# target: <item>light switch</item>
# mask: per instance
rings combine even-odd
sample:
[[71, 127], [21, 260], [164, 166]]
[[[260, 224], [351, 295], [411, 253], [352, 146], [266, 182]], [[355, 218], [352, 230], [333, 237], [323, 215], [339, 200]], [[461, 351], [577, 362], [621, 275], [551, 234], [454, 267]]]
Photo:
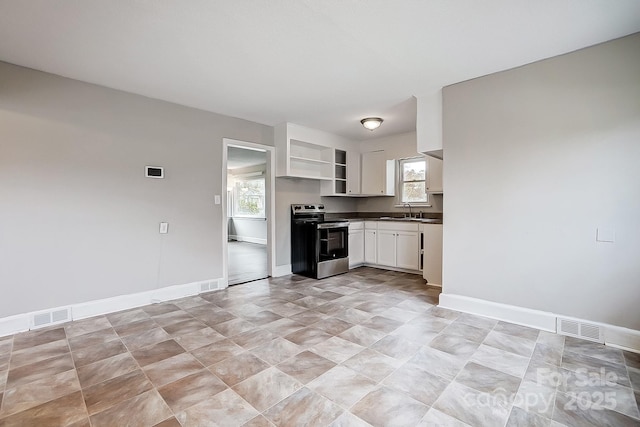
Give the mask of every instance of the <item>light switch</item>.
[[598, 227], [597, 230], [597, 236], [596, 241], [601, 242], [615, 242], [615, 230], [611, 228], [604, 228]]
[[215, 195], [214, 198], [214, 203], [217, 205], [221, 204], [221, 196], [219, 195]]
[[168, 223], [166, 222], [161, 222], [160, 225], [159, 230], [160, 234], [167, 234], [168, 232]]

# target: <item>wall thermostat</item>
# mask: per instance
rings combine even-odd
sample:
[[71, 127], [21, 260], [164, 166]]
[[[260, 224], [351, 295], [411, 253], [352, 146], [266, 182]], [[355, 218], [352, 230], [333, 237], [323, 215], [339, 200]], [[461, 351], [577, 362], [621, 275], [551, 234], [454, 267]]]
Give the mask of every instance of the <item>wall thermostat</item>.
[[151, 166], [146, 166], [145, 169], [145, 176], [151, 178], [164, 178], [164, 174], [163, 167]]

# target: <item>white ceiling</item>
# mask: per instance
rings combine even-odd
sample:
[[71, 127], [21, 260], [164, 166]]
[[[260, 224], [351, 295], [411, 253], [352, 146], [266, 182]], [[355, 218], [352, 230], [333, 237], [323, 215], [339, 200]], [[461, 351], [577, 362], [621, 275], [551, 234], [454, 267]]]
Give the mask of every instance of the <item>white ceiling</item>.
[[[92, 83], [270, 125], [288, 121], [357, 139], [381, 136], [415, 130], [415, 96], [430, 95], [446, 85], [553, 56], [640, 31], [640, 0], [214, 0], [0, 0], [0, 60]], [[385, 122], [375, 133], [362, 129], [358, 120], [371, 115], [384, 117]]]
[[267, 158], [266, 152], [252, 149], [247, 149], [233, 146], [229, 146], [227, 153], [227, 169], [232, 170], [252, 166], [266, 164]]

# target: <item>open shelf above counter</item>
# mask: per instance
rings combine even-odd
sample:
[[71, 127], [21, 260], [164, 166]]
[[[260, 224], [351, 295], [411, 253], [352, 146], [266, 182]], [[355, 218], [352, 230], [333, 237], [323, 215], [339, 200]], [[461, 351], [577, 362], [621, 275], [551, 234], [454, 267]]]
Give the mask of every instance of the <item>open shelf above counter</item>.
[[334, 157], [333, 148], [303, 140], [300, 138], [293, 138], [292, 135], [297, 128], [293, 125], [286, 123], [275, 127], [275, 140], [277, 152], [277, 177], [291, 177], [324, 180], [333, 180], [334, 176]]

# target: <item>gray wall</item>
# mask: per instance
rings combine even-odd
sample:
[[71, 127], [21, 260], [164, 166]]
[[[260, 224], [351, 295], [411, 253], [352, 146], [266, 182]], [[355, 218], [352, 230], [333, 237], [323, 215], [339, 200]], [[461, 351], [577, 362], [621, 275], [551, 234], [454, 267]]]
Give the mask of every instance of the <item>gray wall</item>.
[[[445, 293], [462, 295], [632, 328], [640, 329], [640, 80], [640, 34], [631, 36], [562, 56], [444, 88], [444, 181], [445, 201], [443, 286]], [[595, 242], [597, 227], [615, 230], [616, 243]]]
[[[26, 312], [222, 276], [222, 219], [220, 205], [214, 205], [214, 194], [223, 194], [221, 163], [223, 137], [273, 145], [272, 127], [201, 111], [6, 64], [0, 63], [0, 287], [0, 317]], [[165, 166], [165, 180], [148, 179], [144, 176], [144, 165]], [[159, 235], [158, 226], [161, 221], [169, 222], [169, 234]]]

